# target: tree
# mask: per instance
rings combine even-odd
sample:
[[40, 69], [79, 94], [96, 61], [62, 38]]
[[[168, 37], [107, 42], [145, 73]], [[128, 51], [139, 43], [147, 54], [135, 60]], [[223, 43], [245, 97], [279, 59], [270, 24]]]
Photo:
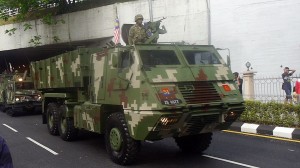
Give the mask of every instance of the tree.
[[[67, 8], [65, 7], [69, 4], [75, 3], [75, 0], [0, 0], [0, 15], [2, 20], [7, 21], [11, 17], [8, 12], [9, 11], [17, 11], [12, 21], [15, 22], [20, 22], [33, 19], [40, 18], [42, 23], [50, 25], [55, 24], [59, 22], [64, 23], [63, 19], [59, 21], [55, 20], [54, 20], [53, 16], [57, 14], [58, 10], [47, 10], [47, 6], [52, 5], [52, 7], [58, 6], [60, 11]], [[37, 35], [33, 36], [33, 37], [28, 43], [32, 44], [35, 46], [42, 44], [40, 43], [41, 36], [37, 34]], [[32, 29], [33, 25], [29, 24], [30, 23], [25, 23], [23, 26], [24, 31], [29, 30], [27, 29]], [[4, 31], [6, 32], [5, 33], [9, 35], [13, 35], [17, 29], [13, 28], [9, 30]], [[53, 38], [54, 42], [58, 42], [59, 41], [59, 37], [55, 36]]]

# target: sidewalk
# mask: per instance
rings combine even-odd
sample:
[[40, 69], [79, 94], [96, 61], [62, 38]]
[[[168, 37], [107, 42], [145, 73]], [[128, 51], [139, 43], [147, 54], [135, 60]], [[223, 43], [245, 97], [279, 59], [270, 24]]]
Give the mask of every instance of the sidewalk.
[[287, 138], [291, 139], [300, 140], [300, 129], [283, 127], [272, 126], [266, 125], [252, 124], [240, 122], [235, 122], [230, 126], [229, 130], [241, 132], [252, 133], [256, 134], [269, 135], [278, 137]]

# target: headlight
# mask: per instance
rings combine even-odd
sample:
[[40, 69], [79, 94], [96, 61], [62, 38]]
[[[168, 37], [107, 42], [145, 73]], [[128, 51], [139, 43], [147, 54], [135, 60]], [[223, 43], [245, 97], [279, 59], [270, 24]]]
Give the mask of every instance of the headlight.
[[35, 97], [34, 95], [34, 99], [37, 101], [41, 101], [41, 97], [42, 98], [40, 95], [36, 95]]
[[159, 124], [166, 126], [167, 125], [172, 125], [178, 122], [178, 120], [177, 116], [172, 116], [168, 117], [161, 117], [159, 121]]
[[14, 99], [17, 101], [20, 101], [20, 99], [18, 98]]

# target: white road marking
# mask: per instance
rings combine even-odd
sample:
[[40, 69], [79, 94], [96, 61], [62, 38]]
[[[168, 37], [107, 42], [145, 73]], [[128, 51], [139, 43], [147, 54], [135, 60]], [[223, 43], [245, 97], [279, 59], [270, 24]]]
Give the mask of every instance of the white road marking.
[[233, 161], [225, 159], [220, 158], [207, 155], [202, 155], [202, 156], [213, 159], [223, 161], [223, 162], [227, 162], [233, 164], [239, 165], [244, 167], [253, 168], [260, 168], [258, 167], [257, 167], [245, 164]]
[[27, 139], [39, 146], [43, 148], [48, 151], [54, 155], [58, 155], [58, 153], [43, 145], [29, 137], [26, 137]]
[[6, 124], [3, 124], [4, 126], [10, 129], [15, 132], [19, 132], [17, 130], [11, 127]]

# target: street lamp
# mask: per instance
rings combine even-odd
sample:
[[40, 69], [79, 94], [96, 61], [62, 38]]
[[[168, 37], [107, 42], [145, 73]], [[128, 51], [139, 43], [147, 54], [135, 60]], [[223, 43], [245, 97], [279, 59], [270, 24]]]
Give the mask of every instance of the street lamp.
[[229, 67], [230, 68], [231, 68], [231, 64], [230, 55], [230, 49], [228, 48], [216, 48], [216, 50], [227, 50], [228, 51], [227, 60], [227, 64]]
[[251, 64], [248, 60], [248, 62], [245, 63], [247, 64], [245, 64], [247, 68], [247, 71], [249, 71], [250, 66], [251, 68]]

